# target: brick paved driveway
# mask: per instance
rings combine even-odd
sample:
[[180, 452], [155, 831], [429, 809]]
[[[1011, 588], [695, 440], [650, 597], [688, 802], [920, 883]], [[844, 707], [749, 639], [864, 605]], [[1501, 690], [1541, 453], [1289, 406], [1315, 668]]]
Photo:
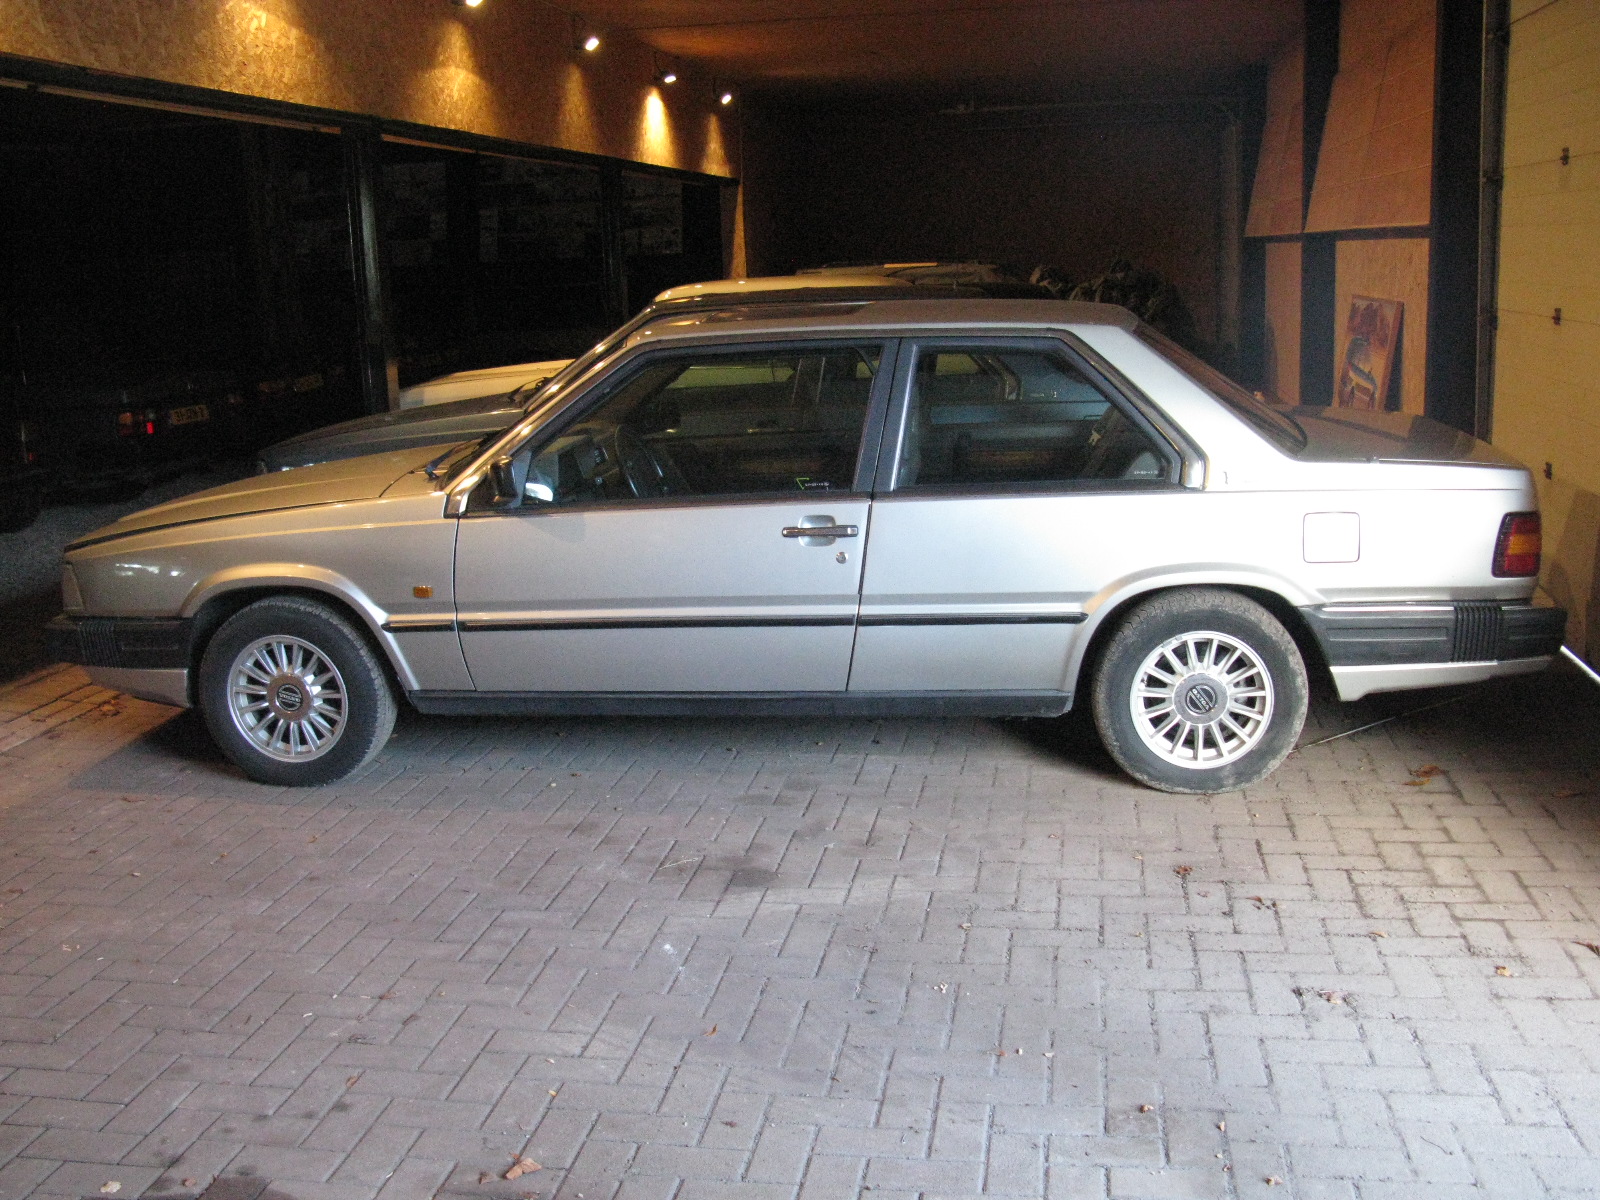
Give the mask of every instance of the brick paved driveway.
[[[1575, 1197], [1600, 1195], [1600, 693], [1569, 673], [1516, 683], [1300, 752], [1262, 789], [1210, 799], [1165, 796], [1127, 784], [1069, 729], [1041, 721], [408, 720], [374, 765], [346, 786], [280, 791], [245, 783], [210, 751], [195, 720], [99, 693], [57, 673], [64, 698], [0, 697], [0, 1026], [0, 1197], [167, 1196], [283, 1200], [532, 1196], [608, 1200], [971, 1197]], [[1318, 707], [1306, 742], [1443, 697], [1432, 694]], [[543, 1167], [511, 1182], [500, 1178], [519, 1154]]]

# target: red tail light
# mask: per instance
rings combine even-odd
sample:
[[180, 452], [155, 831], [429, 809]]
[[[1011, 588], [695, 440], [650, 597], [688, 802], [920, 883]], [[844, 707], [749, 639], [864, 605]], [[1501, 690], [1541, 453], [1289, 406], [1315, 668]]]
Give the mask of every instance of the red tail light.
[[1528, 577], [1537, 575], [1540, 567], [1542, 545], [1540, 516], [1538, 512], [1507, 513], [1501, 523], [1494, 554], [1492, 572], [1495, 577]]

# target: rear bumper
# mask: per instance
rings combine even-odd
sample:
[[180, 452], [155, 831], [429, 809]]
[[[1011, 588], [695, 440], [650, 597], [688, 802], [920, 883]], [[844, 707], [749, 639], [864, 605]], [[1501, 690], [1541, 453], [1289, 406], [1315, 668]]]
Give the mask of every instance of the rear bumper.
[[183, 707], [190, 706], [190, 669], [193, 646], [193, 621], [182, 619], [74, 617], [62, 613], [46, 626], [46, 649], [54, 660], [83, 665], [95, 683], [136, 697]]
[[1521, 603], [1471, 601], [1446, 603], [1331, 605], [1300, 609], [1321, 648], [1342, 700], [1353, 700], [1373, 692], [1469, 683], [1504, 675], [1522, 674], [1542, 669], [1561, 648], [1567, 615], [1564, 609]]

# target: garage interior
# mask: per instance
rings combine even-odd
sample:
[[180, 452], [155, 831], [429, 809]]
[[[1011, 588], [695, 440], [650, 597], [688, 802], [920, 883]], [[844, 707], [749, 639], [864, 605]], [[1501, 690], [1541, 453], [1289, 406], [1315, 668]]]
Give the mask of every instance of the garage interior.
[[[25, 630], [0, 693], [0, 1007], [0, 1197], [563, 1197], [1580, 1197], [1600, 1192], [1594, 1027], [1600, 996], [1599, 702], [1578, 667], [1487, 691], [1318, 705], [1296, 757], [1259, 792], [1201, 800], [1130, 786], [1075, 729], [970, 721], [408, 721], [374, 770], [311, 796], [249, 785], [228, 770], [187, 715], [106, 692], [42, 660]], [[1545, 521], [1544, 590], [1568, 611], [1575, 659], [1600, 666], [1600, 107], [1600, 4], [1593, 0], [876, 0], [592, 0], [579, 10], [536, 0], [396, 0], [381, 11], [318, 0], [6, 0], [0, 27], [0, 388], [22, 421], [54, 430], [60, 529], [103, 524], [106, 483], [131, 488], [214, 456], [236, 464], [276, 437], [393, 405], [398, 389], [451, 370], [575, 355], [669, 285], [851, 262], [987, 261], [1070, 291], [1129, 265], [1171, 288], [1193, 349], [1283, 404], [1333, 404], [1359, 298], [1398, 302], [1390, 372], [1365, 402], [1476, 433], [1534, 468]], [[138, 413], [164, 404], [208, 414], [169, 461], [137, 458]], [[19, 583], [8, 622], [33, 629], [49, 602]]]

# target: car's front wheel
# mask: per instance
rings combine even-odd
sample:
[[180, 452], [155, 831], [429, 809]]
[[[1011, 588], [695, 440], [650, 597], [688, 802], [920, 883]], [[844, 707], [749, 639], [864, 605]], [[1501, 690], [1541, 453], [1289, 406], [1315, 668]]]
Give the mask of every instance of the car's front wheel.
[[318, 785], [343, 778], [371, 759], [388, 739], [396, 716], [396, 704], [385, 673], [374, 651], [352, 625], [326, 605], [299, 597], [274, 597], [246, 606], [223, 624], [207, 646], [200, 665], [198, 695], [204, 716], [215, 742], [249, 777], [263, 783], [293, 786]]
[[1248, 787], [1270, 774], [1293, 749], [1304, 722], [1308, 703], [1307, 677], [1300, 653], [1284, 627], [1264, 607], [1237, 593], [1215, 589], [1190, 589], [1164, 593], [1140, 604], [1123, 621], [1105, 648], [1091, 687], [1096, 726], [1109, 753], [1128, 774], [1154, 788], [1172, 792], [1214, 793]]

